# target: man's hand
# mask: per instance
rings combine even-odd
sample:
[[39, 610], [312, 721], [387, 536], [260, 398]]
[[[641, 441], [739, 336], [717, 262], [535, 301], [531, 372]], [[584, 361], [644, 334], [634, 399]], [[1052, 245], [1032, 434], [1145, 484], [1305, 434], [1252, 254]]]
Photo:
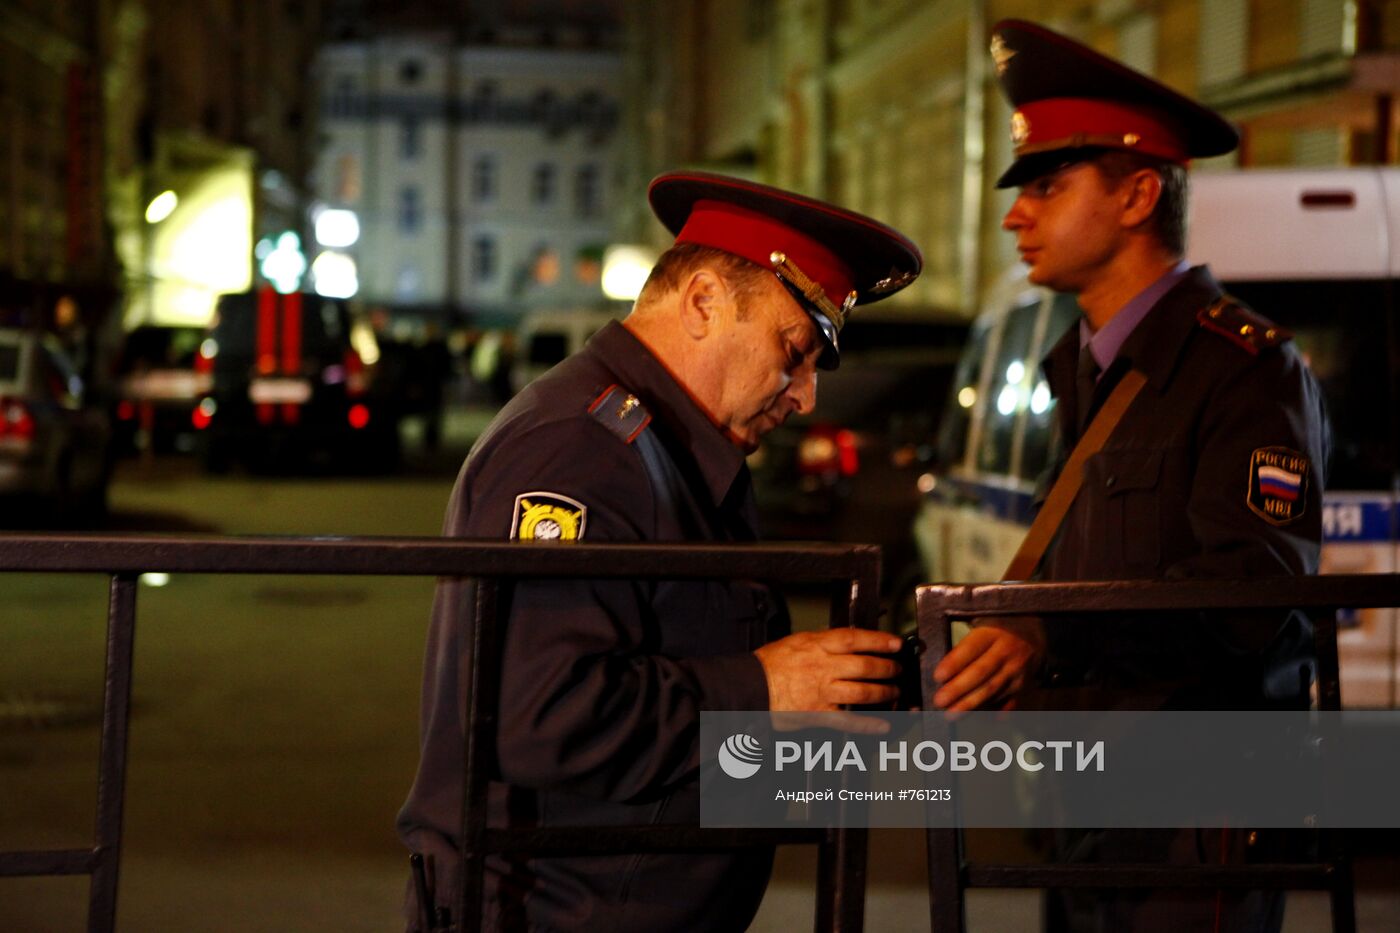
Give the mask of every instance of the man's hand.
[[890, 681], [898, 673], [898, 666], [892, 658], [875, 657], [861, 652], [895, 654], [901, 647], [901, 639], [889, 633], [850, 627], [814, 632], [797, 633], [765, 645], [754, 652], [763, 666], [768, 683], [770, 710], [774, 712], [809, 711], [833, 711], [844, 705], [886, 703], [898, 698], [898, 688], [893, 682], [867, 684], [868, 680]]
[[953, 713], [989, 707], [1009, 709], [1014, 705], [1014, 695], [1021, 690], [1043, 661], [1046, 641], [1043, 624], [1039, 620], [1029, 617], [1001, 619], [975, 627], [942, 659], [933, 672], [933, 678], [938, 688], [932, 700], [936, 707]]

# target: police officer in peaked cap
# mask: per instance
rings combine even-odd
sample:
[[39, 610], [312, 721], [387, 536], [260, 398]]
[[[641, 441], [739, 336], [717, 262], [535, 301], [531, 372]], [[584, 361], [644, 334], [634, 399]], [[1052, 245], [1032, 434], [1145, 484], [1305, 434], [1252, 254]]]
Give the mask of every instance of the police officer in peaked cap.
[[[658, 261], [627, 319], [606, 326], [580, 351], [537, 380], [504, 407], [475, 445], [458, 477], [445, 518], [445, 534], [464, 538], [557, 542], [751, 542], [758, 536], [746, 453], [790, 415], [813, 409], [818, 370], [839, 365], [841, 333], [858, 308], [908, 286], [922, 268], [918, 248], [890, 227], [829, 204], [740, 179], [698, 172], [671, 172], [652, 181], [649, 201], [676, 242]], [[757, 581], [519, 581], [501, 604], [509, 606], [500, 665], [501, 692], [489, 821], [492, 826], [584, 826], [698, 822], [699, 723], [702, 710], [821, 711], [893, 700], [898, 639], [886, 633], [851, 628], [791, 635], [782, 597]], [[773, 851], [753, 848], [720, 853], [666, 853], [487, 860], [485, 928], [632, 931], [737, 930], [751, 922], [767, 884]], [[420, 766], [397, 826], [406, 845], [434, 863], [434, 904], [408, 904], [413, 919], [451, 908], [457, 891], [465, 683], [473, 589], [470, 582], [443, 581], [437, 589], [425, 663]]]
[[[1321, 392], [1285, 330], [1227, 296], [1206, 267], [1184, 262], [1188, 161], [1233, 151], [1240, 137], [1232, 124], [1204, 106], [1085, 46], [1033, 23], [1009, 20], [994, 26], [990, 50], [1003, 91], [1015, 109], [1010, 128], [1016, 158], [998, 182], [1019, 192], [1003, 220], [1034, 283], [1077, 296], [1082, 315], [1042, 362], [1056, 404], [1056, 458], [1042, 483], [1038, 504], [1109, 396], [1132, 373], [1144, 381], [1105, 443], [1084, 462], [1083, 483], [1032, 575], [1045, 581], [1280, 576], [1314, 573], [1318, 570], [1327, 431]], [[1194, 615], [1167, 623], [1090, 618], [1048, 630], [1039, 620], [993, 621], [974, 629], [935, 669], [935, 706], [958, 710], [1014, 704], [1074, 709], [1092, 689], [1101, 704], [1154, 709], [1294, 709], [1308, 706], [1310, 629], [1299, 614], [1244, 621]], [[1106, 892], [1051, 892], [1046, 925], [1055, 930], [1277, 930], [1282, 897], [1260, 892]], [[1075, 858], [1093, 861], [1194, 860], [1202, 850], [1240, 860], [1252, 837], [1242, 832], [1120, 831], [1082, 834], [1074, 840]], [[1058, 687], [1079, 687], [1073, 702]]]

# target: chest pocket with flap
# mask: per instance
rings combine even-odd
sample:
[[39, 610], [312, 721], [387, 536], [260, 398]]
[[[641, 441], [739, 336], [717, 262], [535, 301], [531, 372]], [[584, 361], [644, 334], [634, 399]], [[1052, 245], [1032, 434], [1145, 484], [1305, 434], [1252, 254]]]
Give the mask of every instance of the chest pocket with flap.
[[1158, 568], [1161, 560], [1161, 516], [1160, 485], [1163, 451], [1159, 449], [1122, 449], [1101, 451], [1086, 464], [1086, 483], [1080, 494], [1100, 498], [1105, 525], [1102, 546], [1116, 550], [1118, 558], [1112, 553], [1105, 555], [1110, 565], [1121, 559], [1123, 568], [1130, 575], [1140, 572], [1145, 574]]

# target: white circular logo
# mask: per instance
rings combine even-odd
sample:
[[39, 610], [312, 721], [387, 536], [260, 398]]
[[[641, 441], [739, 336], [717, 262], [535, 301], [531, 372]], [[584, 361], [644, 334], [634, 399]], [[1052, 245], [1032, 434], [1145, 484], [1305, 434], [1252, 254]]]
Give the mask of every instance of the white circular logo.
[[756, 773], [761, 766], [763, 758], [763, 749], [758, 740], [747, 734], [739, 733], [731, 736], [723, 743], [718, 752], [719, 763], [725, 774], [736, 779], [746, 779]]

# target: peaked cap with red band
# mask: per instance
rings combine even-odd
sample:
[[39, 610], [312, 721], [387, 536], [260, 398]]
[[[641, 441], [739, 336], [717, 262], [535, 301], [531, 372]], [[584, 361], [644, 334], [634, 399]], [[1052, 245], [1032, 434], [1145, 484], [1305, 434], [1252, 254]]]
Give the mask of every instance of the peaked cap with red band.
[[651, 182], [648, 197], [655, 214], [680, 243], [694, 243], [731, 253], [774, 272], [816, 323], [825, 345], [817, 365], [832, 370], [839, 364], [839, 333], [852, 306], [879, 300], [909, 285], [921, 271], [922, 257], [917, 247], [899, 232], [868, 217], [814, 199], [737, 178], [702, 172], [677, 171], [660, 175]]
[[1107, 149], [1137, 152], [1183, 165], [1191, 158], [1218, 155], [1232, 151], [1240, 143], [1237, 129], [1220, 115], [1155, 80], [1066, 37], [1035, 24], [1018, 20], [1004, 20], [993, 27], [991, 49], [1001, 87], [1016, 111], [1011, 121], [1016, 160], [996, 183], [1001, 188], [1021, 185], [1067, 162]]

